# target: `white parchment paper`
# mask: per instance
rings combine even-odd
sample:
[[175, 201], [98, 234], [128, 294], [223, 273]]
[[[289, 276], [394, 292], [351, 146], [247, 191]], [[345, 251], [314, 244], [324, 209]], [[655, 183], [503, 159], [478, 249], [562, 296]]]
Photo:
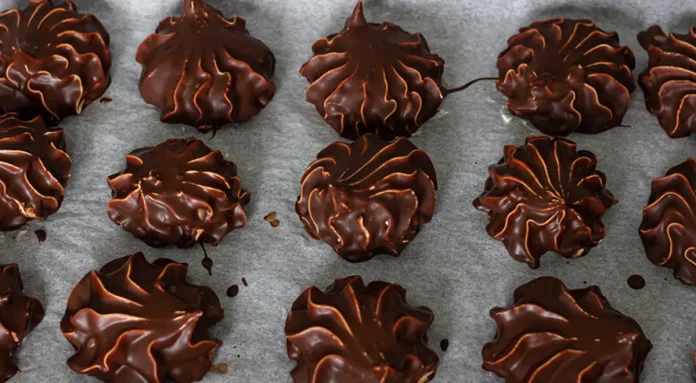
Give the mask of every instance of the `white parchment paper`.
[[[94, 378], [76, 375], [65, 364], [73, 349], [58, 330], [70, 289], [91, 269], [97, 269], [111, 259], [143, 250], [150, 261], [162, 256], [190, 264], [190, 281], [211, 286], [219, 294], [227, 316], [213, 331], [224, 341], [214, 360], [229, 364], [228, 375], [207, 375], [205, 382], [289, 382], [294, 363], [286, 357], [283, 327], [289, 307], [302, 290], [313, 284], [325, 288], [335, 277], [360, 274], [368, 281], [380, 279], [405, 285], [411, 305], [428, 305], [437, 315], [430, 333], [430, 345], [442, 356], [435, 382], [502, 382], [480, 368], [482, 347], [496, 332], [487, 311], [497, 305], [510, 305], [513, 288], [541, 275], [561, 277], [572, 289], [597, 283], [614, 307], [638, 321], [654, 345], [642, 377], [645, 382], [694, 382], [693, 352], [696, 347], [696, 289], [683, 286], [665, 269], [651, 265], [645, 256], [638, 234], [642, 208], [649, 197], [650, 181], [696, 153], [696, 138], [669, 139], [645, 109], [642, 92], [634, 92], [632, 105], [624, 121], [631, 128], [617, 128], [597, 136], [575, 135], [569, 137], [599, 156], [599, 169], [608, 174], [608, 187], [620, 202], [603, 217], [608, 230], [607, 240], [585, 257], [571, 262], [549, 253], [537, 271], [510, 259], [502, 245], [485, 234], [486, 216], [472, 208], [471, 202], [482, 190], [489, 165], [501, 159], [504, 144], [522, 145], [527, 135], [540, 134], [533, 127], [503, 111], [504, 99], [489, 81], [445, 99], [441, 114], [427, 123], [412, 141], [432, 156], [440, 183], [436, 215], [400, 258], [382, 257], [360, 265], [346, 263], [321, 242], [310, 240], [293, 210], [301, 176], [318, 151], [338, 138], [303, 98], [307, 83], [297, 72], [311, 54], [311, 44], [320, 37], [339, 31], [355, 5], [355, 0], [208, 0], [227, 15], [245, 16], [250, 32], [271, 47], [277, 59], [275, 100], [251, 122], [223, 128], [209, 144], [237, 164], [243, 185], [252, 193], [248, 226], [227, 236], [218, 248], [207, 248], [216, 265], [211, 278], [200, 265], [201, 249], [152, 249], [111, 222], [104, 211], [111, 194], [105, 177], [124, 168], [124, 155], [137, 147], [155, 145], [171, 137], [210, 138], [187, 126], [161, 124], [158, 111], [144, 103], [137, 92], [140, 69], [134, 58], [137, 47], [165, 16], [181, 13], [182, 0], [74, 0], [81, 11], [96, 13], [112, 36], [113, 82], [106, 95], [113, 103], [90, 105], [81, 116], [63, 122], [74, 167], [62, 209], [46, 222], [35, 222], [19, 232], [0, 234], [0, 263], [19, 263], [27, 294], [38, 297], [47, 309], [45, 320], [25, 341], [17, 360], [22, 370], [12, 382], [88, 382]], [[647, 57], [634, 38], [638, 32], [657, 22], [667, 29], [685, 32], [696, 22], [696, 5], [678, 0], [593, 1], [535, 0], [365, 0], [367, 20], [395, 22], [410, 32], [422, 31], [432, 50], [446, 60], [445, 84], [452, 87], [477, 77], [496, 75], [495, 62], [508, 37], [533, 20], [558, 16], [594, 18], [602, 29], [618, 31], [622, 42], [635, 50], [639, 73], [647, 66]], [[644, 276], [648, 285], [637, 292], [625, 283], [632, 273]], [[275, 210], [281, 225], [274, 229], [262, 217]], [[26, 5], [26, 0], [0, 0], [0, 9]], [[227, 299], [224, 291], [232, 284], [240, 285], [239, 296]], [[39, 245], [33, 231], [45, 228], [48, 239]], [[445, 337], [451, 342], [445, 353], [437, 344]]]

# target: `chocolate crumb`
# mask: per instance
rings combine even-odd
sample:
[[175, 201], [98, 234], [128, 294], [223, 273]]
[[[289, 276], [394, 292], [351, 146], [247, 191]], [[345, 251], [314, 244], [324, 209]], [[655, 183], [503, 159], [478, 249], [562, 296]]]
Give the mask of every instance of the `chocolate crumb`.
[[245, 278], [242, 278], [242, 282], [245, 287], [248, 287], [248, 284]]
[[215, 374], [223, 375], [228, 373], [228, 365], [225, 363], [218, 363], [213, 365], [212, 365], [209, 371], [210, 373]]
[[230, 297], [236, 297], [239, 292], [239, 286], [237, 285], [231, 285], [227, 290], [227, 296]]
[[632, 275], [628, 278], [627, 282], [629, 286], [630, 287], [635, 290], [639, 290], [643, 288], [644, 288], [646, 283], [644, 278], [642, 276], [638, 275]]
[[440, 343], [440, 347], [443, 352], [448, 350], [449, 345], [449, 340], [447, 339], [442, 339]]
[[39, 243], [43, 243], [46, 239], [47, 238], [47, 234], [45, 230], [39, 229], [41, 230], [36, 230], [35, 233], [39, 242]]
[[100, 103], [103, 104], [111, 103], [113, 101], [112, 99], [107, 97], [104, 97], [100, 99]]

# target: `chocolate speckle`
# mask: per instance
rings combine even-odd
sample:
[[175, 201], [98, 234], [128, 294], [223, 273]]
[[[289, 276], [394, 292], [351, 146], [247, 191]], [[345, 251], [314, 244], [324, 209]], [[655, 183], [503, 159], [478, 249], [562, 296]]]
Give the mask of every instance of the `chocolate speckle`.
[[248, 284], [245, 278], [242, 278], [242, 282], [245, 287], [248, 287]]
[[646, 282], [645, 281], [643, 277], [639, 275], [632, 275], [628, 278], [627, 282], [629, 286], [630, 287], [635, 290], [639, 290], [645, 287]]
[[239, 286], [237, 285], [231, 285], [227, 290], [227, 296], [230, 297], [236, 297], [239, 292]]
[[440, 347], [443, 352], [448, 350], [449, 345], [449, 340], [447, 339], [442, 339], [440, 343]]
[[208, 257], [205, 247], [202, 242], [198, 242], [203, 250], [204, 256], [204, 257], [201, 263], [203, 267], [207, 270], [210, 276], [212, 276], [213, 259], [212, 261], [212, 259]]
[[112, 99], [107, 97], [104, 97], [100, 99], [100, 103], [103, 104], [111, 103], [113, 101]]
[[47, 234], [45, 230], [40, 229], [35, 231], [35, 235], [36, 235], [39, 242], [39, 243], [43, 243], [46, 239], [47, 238]]

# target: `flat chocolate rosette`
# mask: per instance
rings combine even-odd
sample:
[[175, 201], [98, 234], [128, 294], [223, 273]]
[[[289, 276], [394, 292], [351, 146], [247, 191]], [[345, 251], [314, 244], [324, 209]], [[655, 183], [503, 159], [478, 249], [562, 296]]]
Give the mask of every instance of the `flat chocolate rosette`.
[[91, 271], [74, 287], [69, 296], [66, 311], [61, 323], [61, 331], [77, 352], [68, 359], [68, 365], [77, 373], [90, 375], [102, 380], [117, 383], [145, 382], [154, 383], [169, 381], [180, 383], [200, 381], [210, 368], [213, 355], [222, 342], [208, 335], [208, 329], [222, 319], [224, 314], [217, 296], [210, 288], [189, 284], [186, 279], [188, 266], [166, 259], [159, 259], [150, 264], [141, 252], [109, 262], [99, 271]]
[[30, 121], [22, 121], [14, 114], [0, 115], [0, 231], [9, 231], [18, 229], [33, 219], [44, 219], [58, 211], [63, 200], [64, 190], [70, 176], [71, 160], [65, 149], [65, 141], [62, 129], [49, 131], [40, 116]]
[[497, 66], [500, 73], [496, 88], [508, 98], [507, 108], [515, 115], [528, 119], [545, 134], [565, 136], [575, 132], [579, 133], [596, 134], [620, 125], [630, 103], [630, 94], [636, 89], [632, 71], [635, 67], [635, 58], [629, 47], [620, 46], [617, 33], [607, 33], [596, 27], [594, 22], [589, 20], [572, 20], [559, 18], [533, 23], [508, 40], [508, 48], [499, 55]]
[[646, 31], [639, 34], [638, 39], [642, 47], [647, 50], [649, 58], [648, 67], [640, 76], [639, 83], [644, 93], [648, 111], [657, 117], [660, 124], [669, 137], [676, 138], [690, 136], [696, 129], [696, 99], [694, 95], [696, 91], [696, 29], [692, 28], [688, 34], [673, 34], [666, 35], [659, 26], [652, 26]]
[[250, 200], [250, 194], [243, 190], [234, 164], [226, 160], [219, 151], [213, 151], [197, 138], [171, 139], [157, 146], [138, 149], [126, 156], [126, 169], [107, 178], [114, 198], [108, 203], [107, 212], [112, 221], [154, 247], [173, 245], [180, 247], [190, 247], [199, 242], [206, 242], [216, 246], [229, 232], [246, 226], [246, 215], [242, 207]]
[[80, 14], [70, 0], [65, 0], [62, 5], [54, 6], [50, 0], [31, 0], [29, 6], [23, 10], [12, 9], [0, 14], [0, 112], [16, 112], [25, 118], [34, 118], [40, 113], [49, 125], [57, 125], [62, 118], [81, 113], [86, 106], [103, 95], [110, 84], [109, 72], [111, 65], [109, 46], [109, 35], [96, 17], [90, 14]]
[[690, 157], [687, 161], [670, 169], [665, 176], [652, 181], [651, 193], [648, 204], [643, 210], [643, 218], [640, 228], [640, 234], [648, 259], [656, 265], [674, 269], [674, 277], [688, 285], [696, 286], [696, 160]]
[[562, 138], [528, 137], [524, 147], [506, 146], [504, 158], [497, 164], [489, 167], [490, 176], [486, 183], [485, 190], [473, 203], [476, 208], [487, 213], [490, 222], [486, 229], [490, 236], [503, 242], [508, 252], [515, 260], [526, 263], [533, 268], [539, 267], [540, 257], [548, 251], [553, 251], [566, 258], [577, 258], [585, 255], [602, 241], [607, 232], [600, 218], [616, 201], [605, 187], [607, 177], [596, 169], [597, 161], [595, 155], [588, 151], [577, 151], [575, 142]]
[[424, 37], [419, 33], [411, 34], [391, 23], [367, 23], [363, 13], [362, 1], [359, 1], [352, 16], [347, 20], [344, 32], [317, 40], [312, 47], [315, 56], [302, 67], [301, 73], [311, 83], [306, 92], [307, 101], [315, 105], [318, 112], [343, 138], [354, 139], [366, 133], [376, 133], [383, 139], [390, 140], [399, 136], [411, 136], [420, 126], [437, 113], [447, 91], [442, 89], [441, 82], [445, 62], [438, 56], [431, 53]]
[[597, 286], [576, 290], [569, 290], [559, 279], [543, 276], [520, 287], [514, 291], [514, 306], [510, 308], [494, 308], [490, 313], [498, 328], [494, 341], [485, 345], [483, 349], [483, 368], [505, 378], [505, 383], [529, 383], [536, 382], [559, 383], [575, 382], [592, 383], [615, 383], [638, 382], [644, 361], [652, 347], [639, 325], [635, 321], [612, 308]]
[[351, 262], [364, 262], [379, 254], [397, 256], [416, 235], [422, 225], [430, 222], [435, 209], [437, 184], [435, 171], [429, 156], [403, 137], [390, 144], [372, 134], [366, 134], [351, 144], [337, 142], [330, 145], [318, 154], [316, 161], [309, 165], [301, 181], [301, 192], [296, 204], [296, 211], [310, 236], [328, 243], [342, 257]]
[[239, 17], [228, 19], [219, 11], [201, 0], [184, 0], [184, 12], [180, 18], [169, 17], [162, 20], [154, 34], [149, 36], [139, 47], [136, 58], [143, 68], [140, 84], [140, 92], [145, 101], [161, 110], [161, 120], [170, 123], [181, 123], [193, 126], [202, 131], [214, 130], [228, 123], [245, 121], [257, 114], [270, 102], [275, 93], [275, 85], [269, 81], [275, 71], [275, 57], [265, 44], [251, 36], [246, 28], [246, 21]]
[[291, 373], [294, 383], [360, 382], [365, 383], [426, 383], [434, 378], [438, 362], [438, 355], [427, 346], [427, 332], [434, 319], [433, 313], [426, 307], [412, 307], [406, 301], [406, 290], [399, 285], [382, 282], [372, 282], [366, 286], [360, 277], [355, 276], [337, 280], [323, 292], [314, 286], [306, 290], [294, 303], [286, 321], [285, 328], [288, 356], [299, 363]]
[[11, 379], [19, 370], [12, 357], [17, 348], [21, 347], [22, 341], [42, 320], [44, 316], [44, 310], [42, 304], [36, 299], [23, 294], [23, 285], [19, 269], [16, 264], [0, 266], [0, 382], [5, 382]]

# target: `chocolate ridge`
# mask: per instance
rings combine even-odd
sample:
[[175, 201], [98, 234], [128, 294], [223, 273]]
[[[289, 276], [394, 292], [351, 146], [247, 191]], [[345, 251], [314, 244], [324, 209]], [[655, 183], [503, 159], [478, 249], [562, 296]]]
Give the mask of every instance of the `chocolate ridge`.
[[161, 21], [155, 33], [144, 40], [138, 48], [136, 59], [143, 67], [139, 87], [143, 100], [161, 110], [161, 120], [168, 123], [182, 123], [196, 127], [200, 131], [214, 130], [228, 123], [246, 121], [260, 112], [273, 98], [276, 88], [270, 80], [275, 70], [275, 56], [264, 43], [250, 35], [246, 28], [246, 20], [240, 17], [228, 19], [218, 10], [201, 0], [184, 0], [184, 9], [181, 18], [168, 17]]
[[692, 94], [696, 88], [696, 28], [691, 28], [688, 34], [679, 34], [671, 33], [667, 36], [659, 26], [655, 25], [637, 35], [641, 46], [648, 51], [648, 68], [639, 76], [639, 83], [645, 96], [646, 106], [649, 112], [657, 117], [661, 126], [669, 137], [676, 138], [690, 136], [696, 129], [696, 122], [692, 117], [696, 112], [696, 104], [693, 100]]
[[149, 264], [142, 253], [138, 253], [111, 261], [98, 271], [91, 271], [74, 287], [69, 295], [65, 314], [60, 325], [63, 334], [77, 352], [68, 359], [68, 365], [77, 373], [91, 375], [99, 379], [116, 383], [127, 383], [137, 381], [159, 383], [168, 379], [175, 382], [192, 382], [201, 380], [211, 367], [211, 360], [216, 350], [223, 342], [208, 335], [208, 328], [220, 321], [224, 315], [217, 296], [210, 288], [189, 284], [186, 280], [188, 266], [166, 259], [159, 259]]
[[22, 281], [19, 268], [16, 264], [0, 266], [0, 383], [10, 380], [19, 370], [13, 359], [14, 352], [21, 347], [23, 340], [42, 320], [44, 316], [44, 309], [40, 301], [36, 299], [23, 294], [24, 287]]
[[557, 18], [533, 23], [508, 40], [508, 48], [499, 55], [497, 66], [499, 71], [498, 90], [508, 97], [507, 107], [516, 116], [528, 119], [545, 134], [565, 136], [575, 132], [579, 133], [596, 134], [620, 125], [630, 103], [630, 95], [636, 87], [632, 72], [635, 67], [635, 58], [630, 48], [620, 45], [616, 32], [607, 33], [596, 27], [594, 21]]
[[422, 225], [431, 221], [436, 205], [437, 180], [434, 167], [428, 155], [405, 138], [401, 138], [392, 143], [383, 141], [373, 134], [365, 134], [352, 144], [337, 142], [330, 145], [319, 153], [316, 161], [309, 165], [301, 181], [301, 191], [296, 203], [296, 211], [310, 236], [328, 243], [342, 257], [351, 262], [364, 262], [379, 254], [397, 256], [418, 233]]
[[157, 146], [138, 149], [126, 156], [126, 168], [123, 172], [112, 175], [107, 179], [114, 198], [107, 204], [107, 213], [112, 221], [154, 247], [173, 245], [180, 247], [190, 247], [200, 242], [205, 242], [217, 246], [230, 231], [245, 227], [247, 219], [243, 206], [250, 201], [250, 193], [243, 189], [237, 174], [236, 164], [224, 159], [221, 151], [213, 151], [198, 139], [192, 137], [187, 139], [171, 139]]
[[304, 64], [300, 72], [310, 83], [306, 93], [306, 100], [315, 105], [317, 113], [344, 138], [353, 139], [367, 133], [375, 133], [387, 141], [401, 136], [410, 137], [422, 124], [435, 115], [446, 94], [441, 84], [445, 61], [431, 52], [424, 37], [421, 33], [411, 34], [392, 23], [368, 23], [364, 16], [362, 1], [358, 1], [353, 13], [348, 19], [342, 32], [317, 40], [312, 47], [315, 56]]
[[110, 84], [111, 57], [109, 49], [110, 37], [98, 19], [93, 14], [80, 14], [71, 0], [66, 0], [62, 5], [54, 6], [50, 0], [31, 0], [25, 9], [11, 9], [0, 14], [0, 113], [15, 112], [28, 119], [41, 115], [49, 125], [57, 125], [63, 118], [81, 113], [85, 107], [102, 96]]
[[670, 169], [665, 176], [657, 178], [652, 181], [650, 198], [647, 205], [643, 210], [643, 217], [639, 231], [647, 258], [654, 264], [673, 269], [674, 277], [683, 283], [692, 286], [696, 286], [696, 267], [694, 259], [696, 244], [696, 159], [690, 158], [684, 162]]
[[59, 210], [63, 200], [65, 188], [69, 179], [72, 162], [65, 150], [65, 141], [62, 129], [49, 130], [40, 116], [26, 122], [20, 119], [16, 113], [0, 115], [0, 231], [10, 231], [18, 229], [33, 219], [45, 219]]
[[438, 362], [438, 355], [427, 346], [427, 331], [434, 319], [432, 311], [425, 307], [412, 307], [406, 301], [406, 290], [401, 286], [384, 282], [371, 282], [366, 286], [360, 276], [336, 279], [324, 292], [313, 286], [304, 291], [293, 304], [285, 325], [288, 357], [299, 362], [291, 373], [294, 383], [326, 382], [399, 383], [426, 383], [434, 378]]
[[513, 308], [492, 308], [490, 315], [496, 322], [498, 328], [494, 341], [485, 345], [483, 349], [483, 368], [505, 378], [507, 383], [546, 382], [574, 382], [601, 383], [638, 382], [644, 361], [653, 346], [637, 322], [612, 308], [597, 286], [592, 286], [586, 289], [570, 290], [558, 279], [550, 277], [541, 277], [515, 289]]
[[612, 194], [605, 188], [606, 176], [600, 171], [596, 170], [597, 160], [593, 153], [583, 150], [578, 151], [575, 142], [562, 138], [528, 137], [523, 147], [506, 146], [504, 158], [497, 164], [489, 167], [490, 176], [486, 182], [484, 191], [474, 202], [474, 207], [488, 214], [489, 223], [485, 229], [492, 238], [502, 241], [511, 257], [520, 262], [526, 263], [532, 268], [538, 268], [541, 256], [550, 250], [566, 258], [577, 258], [585, 255], [602, 241], [607, 232], [600, 217], [613, 205], [617, 203]]

